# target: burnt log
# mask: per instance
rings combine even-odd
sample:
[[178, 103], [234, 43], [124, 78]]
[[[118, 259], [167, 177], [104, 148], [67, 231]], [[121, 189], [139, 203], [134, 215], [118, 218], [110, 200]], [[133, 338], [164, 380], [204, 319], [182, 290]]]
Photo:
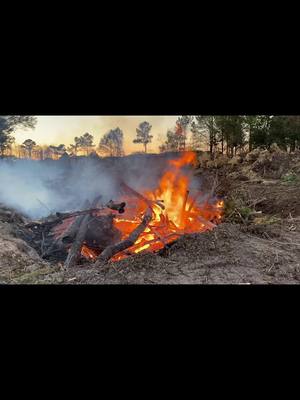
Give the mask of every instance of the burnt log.
[[74, 266], [77, 262], [80, 256], [80, 252], [85, 238], [88, 227], [88, 222], [91, 216], [87, 215], [86, 215], [83, 220], [81, 224], [78, 232], [74, 242], [73, 243], [69, 251], [67, 258], [65, 262], [65, 267], [68, 268]]
[[109, 208], [117, 211], [124, 214], [125, 210], [126, 203], [114, 203], [111, 199], [108, 204], [103, 207], [95, 207], [74, 212], [70, 213], [63, 213], [57, 212], [53, 218], [53, 216], [49, 217], [46, 221], [32, 221], [24, 226], [29, 229], [42, 230], [46, 229], [51, 230], [55, 225], [60, 224], [67, 219], [81, 216], [96, 214], [100, 211], [104, 210], [105, 208]]
[[134, 244], [139, 237], [141, 233], [143, 233], [152, 219], [152, 210], [149, 206], [142, 220], [142, 221], [128, 237], [128, 238], [118, 243], [108, 246], [100, 255], [97, 260], [95, 264], [97, 267], [101, 266], [103, 262], [106, 262], [116, 254], [129, 248], [134, 245]]
[[[79, 219], [78, 230], [74, 241], [72, 244], [70, 249], [66, 260], [64, 264], [66, 268], [76, 265], [77, 262], [79, 258], [82, 245], [84, 241], [85, 237], [88, 227], [88, 223], [90, 219], [90, 215], [88, 214], [80, 218]], [[75, 220], [75, 222], [73, 225], [77, 222]]]
[[[62, 240], [65, 238], [63, 236], [59, 236], [56, 240], [50, 239], [50, 244], [47, 248], [45, 252], [43, 252], [42, 257], [46, 259], [61, 259], [65, 260], [68, 254], [65, 245], [72, 243], [75, 238], [79, 228], [83, 220], [85, 215], [83, 214], [76, 218], [75, 220], [68, 229], [64, 236], [72, 235], [72, 239], [70, 242]], [[88, 208], [90, 204], [88, 200], [86, 200], [82, 207], [83, 209]], [[48, 234], [48, 238], [52, 235]], [[59, 223], [63, 222], [61, 220]]]
[[[82, 247], [86, 238], [87, 233], [89, 228], [89, 224], [92, 220], [93, 217], [89, 214], [88, 214], [83, 217], [76, 236], [74, 242], [73, 242], [68, 254], [67, 258], [65, 262], [65, 267], [68, 268], [74, 266], [77, 262], [80, 257]], [[92, 207], [96, 207], [99, 201], [101, 196], [99, 196], [93, 201], [92, 206]]]
[[88, 228], [85, 239], [85, 244], [90, 248], [94, 249], [100, 253], [108, 246], [117, 242], [121, 240], [121, 232], [115, 227], [113, 222], [115, 217], [116, 216], [113, 214], [103, 216], [95, 217], [90, 220], [88, 224]]

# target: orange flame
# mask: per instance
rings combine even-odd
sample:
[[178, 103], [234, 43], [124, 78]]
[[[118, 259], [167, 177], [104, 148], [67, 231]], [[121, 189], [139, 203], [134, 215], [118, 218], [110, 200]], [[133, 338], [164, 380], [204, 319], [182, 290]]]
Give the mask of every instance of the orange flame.
[[[154, 252], [163, 248], [168, 244], [174, 241], [184, 234], [188, 234], [202, 232], [213, 229], [222, 219], [224, 204], [223, 200], [216, 200], [206, 195], [199, 193], [189, 193], [190, 179], [190, 174], [184, 167], [188, 165], [195, 165], [197, 158], [195, 152], [183, 152], [179, 158], [174, 160], [169, 161], [170, 168], [166, 171], [160, 180], [157, 187], [154, 191], [144, 190], [142, 194], [147, 200], [148, 204], [142, 199], [132, 196], [123, 199], [127, 204], [126, 210], [122, 217], [118, 217], [114, 218], [114, 225], [121, 233], [121, 240], [126, 239], [135, 229], [140, 223], [150, 202], [152, 210], [152, 218], [149, 224], [136, 241], [133, 246], [124, 251], [117, 254], [111, 260], [117, 261], [127, 257], [130, 255], [142, 252]], [[89, 260], [96, 259], [98, 255], [96, 251], [84, 244], [81, 250], [81, 254]], [[64, 223], [65, 227], [72, 223], [72, 218]], [[56, 233], [60, 235], [61, 231]]]
[[[115, 261], [125, 258], [130, 254], [138, 253], [142, 251], [156, 251], [161, 249], [167, 244], [177, 239], [182, 235], [186, 233], [195, 233], [213, 229], [216, 223], [219, 223], [222, 217], [224, 202], [220, 201], [213, 202], [208, 199], [202, 204], [194, 203], [194, 199], [189, 197], [189, 188], [190, 180], [189, 176], [183, 169], [183, 167], [190, 164], [195, 165], [197, 158], [195, 152], [184, 152], [179, 159], [169, 161], [170, 168], [162, 177], [156, 190], [152, 191], [144, 191], [143, 196], [152, 201], [153, 217], [149, 225], [132, 247], [123, 252], [117, 254], [113, 259]], [[145, 211], [146, 206], [142, 200], [133, 199], [137, 203], [131, 220], [117, 219], [114, 220], [115, 226], [122, 232], [124, 240], [131, 233], [140, 222], [136, 216], [139, 212], [142, 216]], [[127, 199], [127, 203], [130, 204], [130, 199]], [[160, 208], [163, 203], [164, 209]]]

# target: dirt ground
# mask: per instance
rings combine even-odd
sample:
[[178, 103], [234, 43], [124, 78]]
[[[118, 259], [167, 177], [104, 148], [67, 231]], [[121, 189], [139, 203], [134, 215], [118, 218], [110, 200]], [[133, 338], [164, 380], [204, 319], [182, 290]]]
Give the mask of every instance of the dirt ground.
[[0, 283], [7, 284], [169, 284], [300, 284], [300, 198], [299, 161], [297, 157], [285, 163], [281, 162], [279, 167], [273, 171], [268, 159], [266, 168], [264, 161], [253, 164], [258, 160], [210, 168], [200, 166], [195, 173], [202, 181], [204, 186], [216, 181], [216, 190], [218, 194], [224, 196], [226, 205], [224, 222], [212, 231], [183, 237], [159, 254], [140, 254], [115, 263], [108, 263], [97, 269], [89, 262], [66, 271], [61, 264], [51, 264], [41, 259], [37, 253], [20, 238], [24, 223], [23, 218], [0, 205]]

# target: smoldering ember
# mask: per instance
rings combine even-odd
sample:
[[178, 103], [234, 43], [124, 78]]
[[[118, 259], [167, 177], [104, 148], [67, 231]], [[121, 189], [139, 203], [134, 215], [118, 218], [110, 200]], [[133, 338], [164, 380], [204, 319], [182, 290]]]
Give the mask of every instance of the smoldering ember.
[[5, 284], [149, 284], [216, 283], [239, 284], [300, 283], [300, 150], [296, 148], [285, 149], [277, 144], [254, 146], [251, 150], [238, 145], [232, 153], [224, 141], [222, 150], [217, 146], [206, 151], [179, 144], [176, 149], [165, 148], [159, 153], [139, 153], [125, 156], [121, 154], [103, 154], [94, 151], [79, 155], [64, 151], [58, 157], [38, 159], [31, 157], [21, 158], [3, 155], [0, 161], [0, 283]]

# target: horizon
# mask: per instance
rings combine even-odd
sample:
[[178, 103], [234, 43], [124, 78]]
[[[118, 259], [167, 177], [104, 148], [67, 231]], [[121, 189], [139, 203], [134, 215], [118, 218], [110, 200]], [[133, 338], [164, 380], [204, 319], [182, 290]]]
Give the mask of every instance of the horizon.
[[149, 153], [153, 152], [155, 153], [159, 151], [159, 147], [165, 140], [167, 131], [174, 129], [178, 116], [120, 116], [65, 116], [37, 116], [37, 124], [34, 130], [18, 128], [13, 135], [15, 138], [15, 144], [20, 145], [27, 139], [31, 139], [35, 141], [37, 145], [46, 146], [64, 144], [68, 147], [73, 142], [76, 136], [80, 136], [87, 132], [94, 136], [94, 144], [98, 147], [101, 137], [111, 129], [118, 127], [123, 131], [124, 137], [124, 150], [126, 155], [135, 152], [143, 151], [142, 146], [132, 142], [136, 135], [136, 129], [141, 122], [148, 121], [152, 126], [151, 134], [154, 136], [148, 148]]

